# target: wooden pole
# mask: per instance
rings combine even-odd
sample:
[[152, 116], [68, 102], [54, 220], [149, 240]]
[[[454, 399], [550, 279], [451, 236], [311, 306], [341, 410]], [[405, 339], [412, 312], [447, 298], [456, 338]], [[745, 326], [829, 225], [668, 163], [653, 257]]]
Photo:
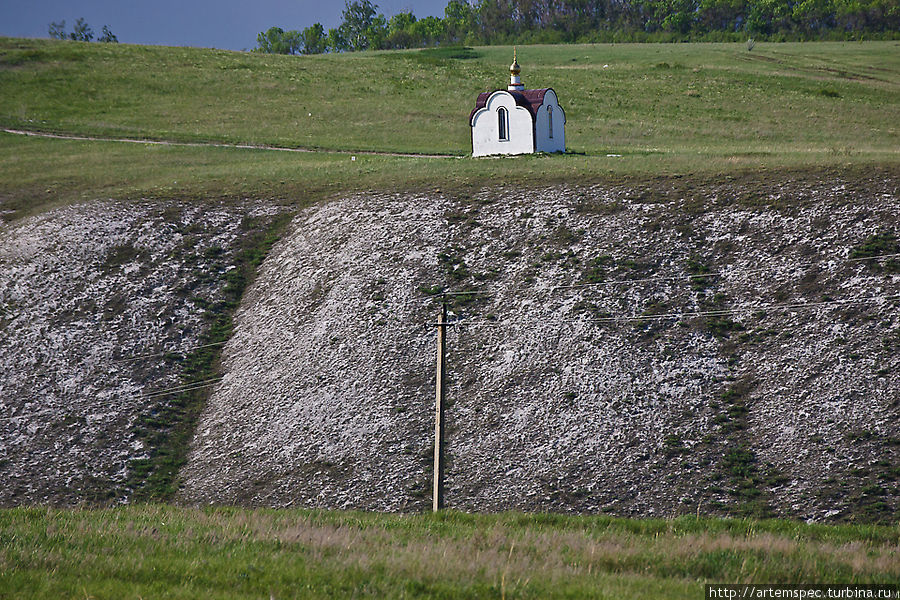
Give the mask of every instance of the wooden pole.
[[446, 344], [445, 337], [447, 322], [447, 307], [446, 296], [442, 297], [440, 318], [438, 323], [436, 375], [436, 395], [435, 430], [433, 488], [433, 511], [437, 512], [444, 507], [443, 472], [444, 468], [443, 451], [443, 431], [445, 384], [445, 356]]

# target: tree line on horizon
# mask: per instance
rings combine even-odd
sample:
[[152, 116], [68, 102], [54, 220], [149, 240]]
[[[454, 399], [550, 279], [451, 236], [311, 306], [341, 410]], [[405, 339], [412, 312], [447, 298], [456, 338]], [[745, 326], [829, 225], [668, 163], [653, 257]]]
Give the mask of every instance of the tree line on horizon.
[[[55, 22], [51, 22], [48, 27], [48, 34], [53, 39], [80, 41], [89, 42], [94, 39], [94, 32], [84, 18], [78, 18], [71, 32], [66, 33], [66, 21]], [[119, 43], [117, 38], [107, 25], [103, 25], [101, 35], [97, 39], [98, 42], [109, 43]]]
[[893, 38], [900, 36], [900, 0], [471, 0], [451, 0], [445, 8], [443, 18], [431, 16], [419, 19], [408, 10], [386, 18], [371, 0], [346, 0], [340, 26], [326, 30], [319, 22], [299, 30], [285, 30], [276, 26], [258, 34], [256, 52], [286, 54], [314, 54], [375, 49], [399, 49], [445, 45], [470, 45], [636, 41], [737, 41], [751, 37], [775, 41], [825, 39], [858, 39], [862, 37]]

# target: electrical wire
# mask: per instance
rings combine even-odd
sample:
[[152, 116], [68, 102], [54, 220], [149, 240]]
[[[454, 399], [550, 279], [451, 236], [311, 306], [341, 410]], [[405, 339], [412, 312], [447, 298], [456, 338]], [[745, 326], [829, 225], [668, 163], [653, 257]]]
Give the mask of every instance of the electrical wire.
[[892, 254], [879, 255], [870, 257], [860, 257], [844, 259], [848, 262], [853, 262], [860, 261], [881, 259], [888, 258], [893, 258], [900, 257], [900, 253], [896, 253]]
[[614, 317], [608, 317], [593, 319], [574, 319], [566, 321], [573, 322], [590, 322], [597, 323], [627, 321], [664, 320], [686, 318], [724, 316], [748, 312], [798, 310], [830, 306], [838, 306], [856, 304], [866, 304], [878, 301], [887, 302], [900, 300], [900, 295], [894, 296], [884, 296], [815, 302], [765, 305], [706, 311], [696, 311], [653, 315]]
[[224, 377], [220, 376], [220, 377], [194, 382], [187, 383], [179, 386], [162, 390], [157, 390], [141, 396], [144, 399], [148, 399], [173, 394], [181, 393], [215, 385], [222, 381]]
[[[674, 276], [662, 276], [637, 279], [628, 279], [557, 286], [551, 288], [551, 292], [562, 289], [568, 289], [611, 285], [631, 283], [639, 283], [659, 281], [694, 280], [704, 278], [719, 276], [723, 276], [734, 273], [735, 271], [720, 271], [708, 273]], [[898, 257], [900, 254], [891, 254], [869, 257], [863, 257], [842, 259], [845, 262], [855, 262], [888, 258]], [[754, 274], [774, 270], [767, 267], [761, 268], [736, 271], [741, 274]], [[820, 262], [809, 262], [791, 266], [791, 268], [807, 268], [822, 263]]]
[[[705, 317], [727, 316], [742, 313], [775, 310], [781, 311], [788, 310], [800, 310], [828, 306], [835, 306], [857, 304], [867, 304], [878, 301], [889, 302], [900, 300], [900, 295], [896, 295], [817, 302], [763, 305], [735, 308], [704, 311], [693, 311], [647, 315], [612, 316], [593, 319], [563, 319], [563, 322], [576, 323], [596, 323], [663, 320]], [[467, 326], [500, 326], [510, 324], [512, 320], [496, 320], [498, 321], [460, 319], [452, 324]]]
[[[163, 353], [139, 355], [124, 358], [114, 359], [111, 362], [126, 362], [148, 358], [162, 357], [172, 353], [176, 353], [176, 351], [168, 351]], [[195, 350], [204, 348], [224, 345], [228, 341], [222, 341], [193, 347], [182, 354], [187, 354]]]
[[[553, 286], [548, 290], [552, 293], [558, 290], [641, 283], [665, 281], [695, 280], [720, 276], [725, 276], [737, 273], [746, 275], [766, 272], [775, 270], [769, 267], [753, 269], [722, 271], [684, 275], [666, 276], [658, 276], [636, 279], [626, 279]], [[435, 294], [424, 294], [429, 300], [442, 296], [486, 296], [498, 294], [501, 290], [478, 290], [451, 292], [443, 292]], [[862, 257], [839, 259], [843, 262], [859, 262], [900, 257], [900, 253], [894, 253], [869, 257]], [[807, 268], [821, 264], [823, 261], [812, 261], [789, 266], [791, 268]]]
[[[583, 288], [590, 287], [640, 283], [662, 281], [692, 280], [724, 275], [724, 272], [711, 272], [709, 273], [688, 275], [668, 276], [660, 276], [637, 279], [631, 279], [613, 280], [598, 282], [590, 282], [578, 284], [555, 286], [550, 289], [551, 293], [557, 290]], [[750, 274], [763, 272], [772, 270], [769, 268], [758, 268], [749, 270], [741, 271], [742, 274]]]

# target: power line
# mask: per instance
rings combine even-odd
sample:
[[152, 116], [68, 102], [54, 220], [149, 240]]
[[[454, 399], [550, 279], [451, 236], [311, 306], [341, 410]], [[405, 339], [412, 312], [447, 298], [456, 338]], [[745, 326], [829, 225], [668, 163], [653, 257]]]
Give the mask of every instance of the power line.
[[442, 292], [441, 295], [446, 296], [472, 296], [489, 295], [494, 292], [479, 290], [467, 290], [469, 291], [447, 292]]
[[[693, 280], [718, 276], [724, 276], [735, 273], [740, 273], [745, 275], [759, 273], [774, 270], [770, 268], [758, 268], [756, 269], [723, 271], [674, 276], [660, 276], [638, 279], [628, 279], [597, 282], [589, 282], [578, 284], [556, 286], [551, 288], [551, 292], [562, 289], [568, 289], [622, 284], [631, 283], [640, 283], [660, 281]], [[870, 257], [862, 257], [842, 259], [846, 262], [857, 262], [861, 261], [900, 257], [900, 254], [890, 254]], [[790, 267], [792, 268], [807, 268], [821, 263], [823, 261], [802, 263]]]
[[[864, 304], [879, 301], [887, 302], [900, 300], [900, 295], [893, 296], [881, 296], [841, 300], [801, 303], [759, 305], [759, 306], [703, 311], [693, 311], [650, 315], [614, 316], [591, 319], [564, 319], [563, 322], [578, 323], [593, 323], [658, 320], [705, 317], [725, 316], [748, 312], [763, 312], [771, 310], [798, 310], [828, 306], [850, 305], [855, 303]], [[510, 324], [511, 320], [499, 320], [495, 321], [459, 319], [453, 323], [459, 325], [499, 326]]]
[[[748, 311], [771, 310], [792, 310], [834, 305], [843, 305], [858, 302], [865, 303], [877, 300], [891, 301], [900, 298], [900, 296], [879, 297], [807, 303], [797, 303], [778, 305], [766, 305], [754, 308], [740, 308], [705, 311], [695, 311], [657, 315], [607, 317], [592, 319], [573, 319], [568, 322], [605, 322], [628, 321], [664, 320], [674, 318], [691, 318], [705, 316], [725, 316]], [[557, 286], [550, 288], [551, 294], [556, 290], [660, 281], [693, 280], [735, 273], [735, 271], [719, 271], [709, 273], [673, 276], [658, 276], [639, 279], [606, 281]], [[894, 253], [869, 257], [860, 257], [843, 259], [844, 262], [856, 262], [900, 257], [900, 253]], [[442, 296], [459, 295], [490, 295], [497, 292], [481, 291], [477, 292], [445, 292]], [[774, 270], [768, 267], [738, 271], [742, 274], [753, 274]], [[802, 263], [792, 268], [807, 268], [820, 264], [820, 261]], [[499, 325], [505, 321], [481, 321], [482, 324]], [[465, 321], [457, 318], [457, 322]]]
[[[710, 273], [687, 275], [669, 276], [660, 276], [638, 279], [631, 279], [613, 280], [598, 282], [589, 282], [578, 284], [555, 286], [549, 291], [553, 292], [562, 289], [567, 289], [624, 284], [641, 283], [659, 281], [693, 280], [698, 279], [724, 275], [726, 272], [710, 272]], [[740, 273], [749, 274], [763, 272], [771, 270], [770, 268], [761, 268], [742, 271]]]
[[[654, 282], [663, 281], [675, 281], [686, 280], [690, 281], [720, 276], [726, 276], [739, 273], [746, 275], [771, 271], [775, 269], [768, 267], [751, 269], [735, 269], [727, 271], [718, 271], [685, 275], [661, 276], [656, 276], [637, 279], [625, 279], [554, 286], [549, 289], [551, 293], [558, 290], [605, 286]], [[430, 299], [442, 296], [459, 296], [482, 297], [498, 294], [499, 290], [485, 289], [464, 291], [428, 293], [423, 291], [422, 294]], [[862, 257], [839, 259], [845, 262], [857, 262], [900, 257], [900, 253], [895, 253], [868, 257]], [[785, 268], [808, 268], [820, 264], [824, 261], [812, 261], [793, 265], [786, 265]]]
[[872, 260], [888, 258], [893, 258], [900, 257], [900, 253], [893, 254], [889, 254], [867, 257], [860, 257], [844, 259], [848, 262], [852, 262], [868, 260]]
[[494, 295], [497, 292], [489, 290], [472, 290], [470, 291], [446, 292], [438, 292], [434, 293], [422, 292], [423, 299], [428, 300], [439, 300], [443, 297], [451, 296], [452, 297], [464, 296], [469, 297], [482, 297]]
[[171, 392], [175, 392], [199, 385], [218, 382], [224, 377], [222, 376], [217, 376], [217, 377], [196, 381], [184, 383], [170, 388], [165, 388], [161, 390], [157, 390], [148, 393], [144, 396], [149, 396]]
[[[225, 377], [219, 377], [202, 381], [194, 382], [167, 389], [155, 391], [151, 393], [140, 396], [141, 399], [151, 399], [168, 395], [186, 392], [215, 386], [219, 384]], [[27, 417], [21, 416], [19, 417], [0, 418], [0, 422], [11, 422]]]
[[[115, 359], [111, 362], [126, 362], [140, 359], [162, 357], [177, 351], [168, 351], [163, 353], [139, 355], [130, 357]], [[218, 342], [196, 346], [182, 353], [186, 354], [196, 350], [209, 347], [220, 346], [226, 344], [227, 340], [226, 341]]]
[[778, 304], [705, 311], [696, 311], [677, 313], [671, 313], [655, 315], [608, 317], [593, 319], [578, 319], [568, 320], [572, 322], [592, 322], [596, 323], [626, 321], [668, 320], [670, 319], [723, 316], [746, 312], [755, 312], [775, 310], [777, 311], [807, 309], [828, 306], [834, 306], [856, 304], [865, 304], [878, 301], [888, 302], [900, 299], [900, 295], [886, 296], [803, 303]]
[[167, 395], [180, 393], [213, 386], [221, 382], [224, 377], [221, 376], [216, 378], [183, 384], [183, 385], [161, 390], [159, 390], [140, 396], [144, 399], [148, 399]]

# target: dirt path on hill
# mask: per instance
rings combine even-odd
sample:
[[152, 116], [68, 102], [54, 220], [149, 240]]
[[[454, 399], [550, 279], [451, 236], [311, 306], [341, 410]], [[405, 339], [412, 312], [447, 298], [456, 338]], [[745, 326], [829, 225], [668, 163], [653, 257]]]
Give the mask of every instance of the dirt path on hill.
[[293, 148], [263, 145], [218, 143], [214, 142], [184, 142], [157, 140], [147, 140], [139, 139], [66, 135], [45, 132], [3, 128], [4, 132], [17, 135], [79, 141], [121, 142], [126, 143], [172, 146], [201, 147], [215, 147], [309, 153], [321, 153], [359, 155], [372, 155], [398, 157], [424, 158], [462, 158], [455, 155], [403, 153], [354, 150], [333, 150], [302, 148]]

